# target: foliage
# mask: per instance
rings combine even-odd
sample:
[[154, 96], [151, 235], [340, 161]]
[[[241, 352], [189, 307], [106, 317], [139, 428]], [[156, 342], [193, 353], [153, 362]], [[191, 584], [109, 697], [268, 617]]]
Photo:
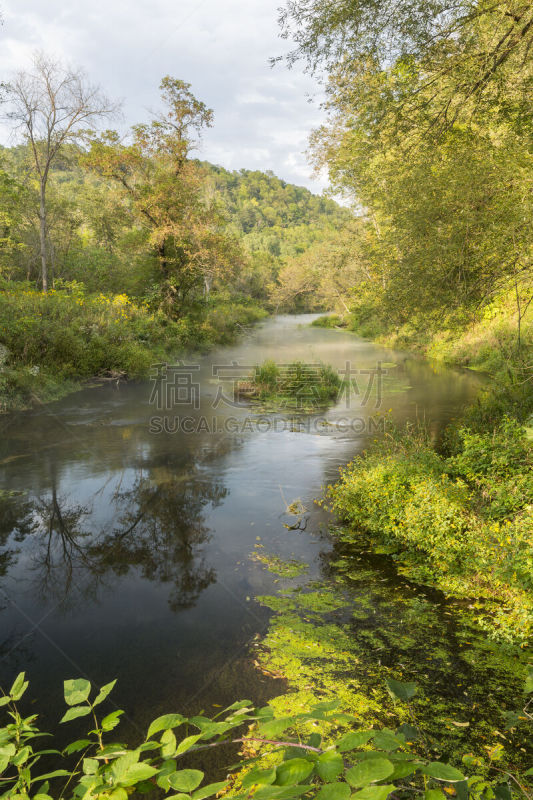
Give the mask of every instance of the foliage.
[[533, 473], [531, 444], [523, 428], [510, 418], [505, 418], [491, 431], [477, 432], [463, 426], [456, 433], [456, 453], [447, 458], [438, 454], [422, 431], [389, 438], [362, 457], [358, 457], [342, 471], [340, 481], [328, 489], [331, 506], [350, 526], [351, 531], [363, 530], [392, 547], [411, 574], [460, 597], [485, 597], [487, 617], [482, 623], [491, 635], [501, 640], [514, 640], [526, 645], [531, 635], [533, 622], [533, 554], [532, 543]]
[[260, 319], [266, 313], [250, 302], [213, 297], [178, 320], [171, 320], [163, 312], [151, 310], [147, 303], [136, 302], [124, 294], [86, 293], [83, 284], [74, 282], [56, 283], [57, 287], [46, 295], [21, 282], [3, 283], [0, 295], [0, 341], [5, 357], [0, 367], [0, 393], [2, 410], [27, 405], [32, 399], [49, 400], [77, 387], [77, 381], [95, 376], [122, 378], [144, 378], [154, 362], [167, 360], [187, 350], [206, 349], [214, 344], [230, 342], [244, 325]]
[[[83, 738], [71, 743], [61, 752], [53, 749], [35, 750], [35, 740], [43, 736], [36, 725], [36, 714], [23, 718], [15, 704], [21, 700], [28, 686], [24, 673], [20, 673], [0, 703], [8, 708], [9, 722], [2, 728], [1, 773], [2, 796], [14, 800], [52, 800], [50, 785], [62, 784], [61, 797], [124, 800], [133, 792], [152, 793], [160, 789], [169, 800], [204, 800], [228, 789], [228, 781], [206, 784], [203, 770], [178, 766], [178, 761], [204, 749], [235, 743], [247, 746], [268, 745], [274, 760], [264, 769], [254, 756], [233, 767], [242, 771], [234, 780], [233, 797], [255, 797], [259, 800], [278, 800], [306, 795], [332, 800], [354, 796], [362, 800], [385, 800], [393, 791], [408, 796], [423, 788], [428, 800], [441, 795], [441, 788], [452, 788], [477, 798], [511, 797], [508, 782], [514, 777], [506, 774], [495, 780], [484, 780], [477, 776], [467, 779], [462, 771], [448, 764], [421, 758], [411, 751], [408, 740], [413, 734], [408, 730], [345, 729], [355, 718], [340, 711], [338, 701], [317, 703], [311, 710], [279, 718], [269, 706], [256, 710], [246, 701], [236, 702], [212, 719], [200, 715], [187, 718], [178, 713], [167, 713], [151, 723], [142, 742], [134, 748], [108, 740], [124, 711], [117, 709], [99, 719], [99, 707], [108, 697], [116, 682], [106, 683], [91, 700], [92, 688], [90, 682], [81, 678], [64, 681], [64, 696], [68, 707], [61, 724], [90, 715], [95, 727]], [[37, 775], [39, 762], [53, 756], [57, 763], [73, 755], [78, 759], [74, 768], [56, 768]], [[410, 685], [389, 680], [387, 689], [395, 700], [409, 699], [416, 690]], [[322, 735], [308, 732], [318, 725], [325, 727], [333, 741], [322, 742]]]
[[333, 401], [337, 398], [341, 385], [341, 380], [337, 372], [329, 365], [315, 365], [298, 362], [280, 366], [271, 360], [267, 360], [261, 365], [257, 366], [249, 381], [241, 382], [237, 388], [240, 395], [253, 399], [264, 401], [288, 402], [302, 408], [310, 408]]

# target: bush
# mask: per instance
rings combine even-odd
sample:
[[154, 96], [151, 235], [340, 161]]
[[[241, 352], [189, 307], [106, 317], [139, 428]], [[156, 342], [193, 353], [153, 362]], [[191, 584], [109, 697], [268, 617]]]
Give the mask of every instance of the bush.
[[328, 490], [332, 509], [355, 530], [365, 531], [394, 548], [414, 576], [458, 596], [483, 597], [489, 601], [491, 616], [481, 623], [497, 638], [526, 644], [533, 630], [533, 458], [531, 444], [518, 422], [506, 418], [490, 433], [476, 433], [465, 427], [458, 429], [459, 451], [448, 458], [438, 455], [424, 435], [399, 434], [390, 438], [367, 454], [357, 458], [342, 471], [340, 481]]
[[[168, 713], [153, 720], [141, 742], [134, 748], [108, 739], [124, 712], [117, 709], [101, 718], [100, 709], [117, 681], [108, 682], [94, 696], [90, 682], [80, 678], [63, 682], [67, 710], [61, 718], [61, 724], [90, 715], [92, 728], [86, 737], [71, 743], [62, 751], [33, 749], [42, 735], [36, 724], [36, 715], [23, 717], [16, 706], [29, 686], [22, 672], [0, 702], [7, 710], [9, 720], [0, 731], [0, 797], [12, 800], [51, 800], [53, 796], [89, 800], [126, 800], [135, 792], [166, 797], [170, 800], [205, 800], [223, 792], [241, 800], [251, 797], [261, 800], [292, 800], [300, 796], [325, 800], [385, 800], [390, 796], [408, 798], [424, 793], [426, 800], [442, 799], [441, 789], [482, 800], [511, 797], [509, 783], [519, 786], [527, 798], [527, 774], [519, 779], [508, 773], [492, 778], [489, 765], [481, 759], [465, 755], [461, 769], [414, 753], [408, 741], [420, 738], [418, 728], [407, 724], [397, 729], [354, 729], [355, 717], [342, 712], [337, 701], [320, 702], [311, 709], [280, 718], [269, 705], [256, 711], [248, 700], [236, 702], [212, 719], [200, 715], [187, 718], [178, 713]], [[238, 743], [247, 755], [233, 769], [231, 780], [206, 784], [204, 770], [181, 765], [201, 750]], [[416, 692], [416, 684], [387, 680], [387, 688], [393, 700], [408, 702]], [[54, 768], [40, 773], [42, 756], [55, 758]], [[464, 766], [475, 767], [477, 774], [468, 780], [463, 773]], [[526, 692], [533, 692], [533, 672], [526, 683]], [[75, 756], [75, 767], [68, 767], [70, 757]]]

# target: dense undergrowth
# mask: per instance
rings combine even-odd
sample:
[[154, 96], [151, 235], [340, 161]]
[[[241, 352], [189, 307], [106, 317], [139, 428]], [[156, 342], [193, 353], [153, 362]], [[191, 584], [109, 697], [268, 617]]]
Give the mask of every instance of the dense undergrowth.
[[73, 282], [64, 284], [45, 295], [28, 285], [4, 283], [0, 295], [0, 410], [24, 407], [35, 400], [48, 401], [79, 387], [79, 382], [94, 377], [113, 377], [141, 378], [147, 375], [152, 364], [192, 351], [204, 350], [217, 343], [227, 343], [233, 339], [242, 326], [256, 321], [265, 315], [264, 311], [252, 302], [215, 294], [209, 301], [199, 303], [180, 318], [174, 319], [142, 302], [121, 294], [87, 293], [83, 284]]
[[349, 464], [342, 472], [339, 482], [328, 489], [331, 507], [350, 527], [341, 535], [350, 539], [364, 531], [388, 546], [407, 574], [436, 586], [454, 596], [471, 598], [482, 603], [487, 613], [479, 618], [489, 635], [502, 640], [517, 641], [526, 646], [533, 630], [533, 449], [525, 429], [509, 416], [504, 418], [492, 428], [482, 430], [462, 425], [448, 432], [448, 455], [438, 452], [423, 430], [405, 432], [389, 436]]

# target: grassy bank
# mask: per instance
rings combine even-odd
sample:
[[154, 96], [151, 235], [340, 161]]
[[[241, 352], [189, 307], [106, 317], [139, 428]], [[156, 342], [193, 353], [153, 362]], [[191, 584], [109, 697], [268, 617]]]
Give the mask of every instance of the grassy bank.
[[492, 638], [528, 645], [533, 629], [533, 448], [526, 431], [515, 419], [505, 417], [490, 430], [480, 431], [464, 426], [449, 432], [448, 443], [451, 454], [438, 453], [422, 430], [410, 431], [388, 437], [348, 465], [342, 472], [339, 482], [328, 489], [331, 507], [348, 527], [340, 535], [350, 541], [366, 535], [386, 546], [406, 574], [456, 597], [468, 598], [482, 610], [478, 620]]
[[124, 294], [87, 293], [82, 283], [71, 282], [45, 295], [28, 285], [4, 283], [0, 292], [0, 411], [23, 408], [36, 401], [46, 402], [76, 389], [83, 381], [95, 377], [141, 378], [147, 375], [151, 364], [192, 351], [205, 350], [216, 344], [230, 342], [243, 326], [264, 317], [266, 313], [255, 304], [216, 294], [207, 302], [198, 304], [181, 318], [173, 319]]

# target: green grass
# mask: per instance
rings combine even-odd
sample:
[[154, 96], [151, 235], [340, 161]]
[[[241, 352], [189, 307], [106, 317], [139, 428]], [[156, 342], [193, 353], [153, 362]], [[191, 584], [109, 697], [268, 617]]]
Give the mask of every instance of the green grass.
[[315, 407], [323, 406], [335, 401], [341, 387], [341, 380], [337, 372], [329, 365], [312, 365], [301, 362], [294, 362], [286, 366], [280, 366], [271, 360], [267, 360], [261, 365], [256, 366], [253, 373], [248, 381], [243, 381], [239, 384], [238, 389], [240, 395], [249, 399], [279, 405], [284, 405], [311, 410]]

